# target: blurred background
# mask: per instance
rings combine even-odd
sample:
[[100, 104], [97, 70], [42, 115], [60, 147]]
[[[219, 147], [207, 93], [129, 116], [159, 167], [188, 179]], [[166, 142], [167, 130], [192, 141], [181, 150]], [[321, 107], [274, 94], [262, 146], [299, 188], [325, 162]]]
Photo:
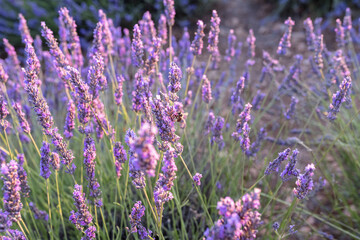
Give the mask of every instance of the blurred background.
[[[0, 0], [0, 38], [6, 38], [17, 48], [22, 47], [21, 41], [18, 29], [18, 14], [22, 13], [26, 19], [32, 35], [40, 34], [40, 22], [45, 21], [50, 28], [58, 35], [58, 10], [62, 7], [66, 6], [76, 21], [81, 39], [82, 43], [82, 47], [86, 48], [86, 45], [92, 37], [92, 32], [98, 20], [97, 9], [103, 9], [109, 18], [112, 18], [115, 26], [120, 26], [131, 29], [134, 24], [140, 19], [145, 11], [150, 11], [154, 21], [158, 19], [159, 14], [163, 12], [163, 0], [59, 0]], [[291, 16], [295, 21], [301, 19], [308, 17], [324, 17], [323, 26], [325, 29], [335, 18], [343, 16], [346, 7], [351, 7], [353, 18], [357, 19], [358, 14], [357, 10], [360, 6], [360, 0], [244, 0], [176, 0], [176, 24], [175, 28], [181, 29], [186, 26], [191, 30], [196, 24], [197, 19], [209, 20], [211, 9], [217, 9], [222, 20], [222, 25], [232, 29], [240, 26], [244, 29], [253, 28], [255, 32], [262, 27], [267, 28], [273, 26], [270, 24], [282, 23], [286, 17]], [[0, 57], [5, 58], [1, 40], [0, 51]], [[358, 21], [354, 21], [353, 26], [358, 27]], [[229, 25], [223, 25], [226, 21]]]

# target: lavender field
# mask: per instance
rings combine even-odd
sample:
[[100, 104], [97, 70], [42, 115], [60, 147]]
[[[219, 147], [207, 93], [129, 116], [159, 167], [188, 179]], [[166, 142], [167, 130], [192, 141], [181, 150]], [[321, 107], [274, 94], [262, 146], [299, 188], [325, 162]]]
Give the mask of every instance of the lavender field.
[[[175, 21], [177, 9], [173, 0], [162, 0], [160, 14], [144, 11], [131, 28], [126, 28], [108, 16], [105, 10], [96, 9], [96, 24], [88, 39], [67, 7], [57, 9], [57, 27], [56, 31], [44, 20], [37, 27], [38, 35], [29, 27], [26, 14], [18, 13], [16, 36], [22, 46], [18, 46], [5, 35], [0, 46], [4, 58], [0, 60], [0, 156], [1, 164], [0, 239], [66, 239], [107, 239], [205, 239], [209, 240], [294, 239], [360, 239], [360, 156], [360, 97], [360, 23], [351, 13], [359, 10], [346, 8], [339, 18], [286, 17], [274, 26], [241, 29], [220, 18], [222, 8], [206, 12], [193, 26], [181, 27]], [[269, 33], [277, 36], [268, 41], [263, 37]], [[234, 20], [236, 24], [245, 20], [240, 18]], [[267, 43], [264, 49], [257, 42]]]

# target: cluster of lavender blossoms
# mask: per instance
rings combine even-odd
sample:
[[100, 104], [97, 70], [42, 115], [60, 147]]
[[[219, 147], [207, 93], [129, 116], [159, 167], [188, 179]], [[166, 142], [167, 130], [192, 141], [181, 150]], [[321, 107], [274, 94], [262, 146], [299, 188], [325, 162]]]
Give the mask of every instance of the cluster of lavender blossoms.
[[220, 219], [215, 222], [213, 227], [209, 228], [204, 233], [204, 239], [210, 240], [223, 239], [255, 239], [258, 231], [257, 229], [261, 224], [261, 214], [257, 211], [260, 207], [260, 197], [261, 189], [255, 188], [253, 192], [244, 195], [242, 198], [235, 202], [231, 197], [222, 198], [217, 204], [217, 208], [219, 211]]
[[139, 201], [135, 203], [130, 215], [129, 214], [131, 228], [130, 232], [133, 233], [138, 233], [140, 237], [140, 239], [150, 239], [150, 237], [148, 237], [152, 234], [152, 230], [148, 230], [141, 224], [141, 220], [142, 218], [145, 214], [145, 208], [142, 204], [141, 201]]

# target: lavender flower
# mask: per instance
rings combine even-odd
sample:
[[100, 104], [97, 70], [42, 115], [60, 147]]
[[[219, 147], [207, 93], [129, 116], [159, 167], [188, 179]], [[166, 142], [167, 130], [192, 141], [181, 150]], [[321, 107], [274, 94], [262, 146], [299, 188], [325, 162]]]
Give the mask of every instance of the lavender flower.
[[123, 75], [117, 75], [116, 79], [117, 81], [117, 88], [115, 90], [114, 96], [116, 104], [119, 106], [122, 104], [123, 88], [123, 83], [125, 80]]
[[42, 36], [46, 39], [47, 44], [50, 50], [50, 54], [54, 57], [55, 61], [55, 64], [57, 68], [59, 67], [64, 68], [64, 67], [69, 65], [68, 59], [66, 58], [64, 54], [60, 49], [58, 45], [57, 41], [54, 37], [53, 32], [46, 26], [45, 22], [41, 22], [42, 31], [41, 32]]
[[166, 27], [167, 20], [165, 15], [161, 14], [158, 23], [158, 38], [162, 39], [161, 40], [161, 44], [163, 44], [163, 45], [167, 43], [168, 34], [167, 33], [167, 25]]
[[346, 44], [349, 44], [351, 40], [351, 36], [350, 32], [352, 28], [352, 25], [351, 12], [350, 8], [346, 8], [346, 12], [343, 21], [344, 33], [346, 37]]
[[40, 150], [41, 151], [40, 166], [40, 177], [41, 175], [44, 179], [48, 179], [51, 174], [50, 167], [51, 158], [50, 151], [50, 144], [45, 141], [44, 140], [42, 146]]
[[54, 145], [57, 152], [61, 157], [61, 161], [63, 164], [67, 166], [69, 173], [73, 173], [75, 165], [71, 165], [74, 158], [72, 151], [67, 148], [67, 143], [65, 142], [64, 141], [62, 136], [58, 133], [58, 130], [59, 129], [55, 128], [51, 130], [51, 138], [53, 145]]
[[[233, 138], [237, 141], [241, 141], [244, 128], [245, 124], [246, 123], [251, 119], [250, 110], [251, 112], [252, 105], [249, 103], [248, 102], [245, 106], [244, 110], [239, 114], [239, 117], [237, 121], [236, 127], [236, 131], [232, 133]], [[246, 128], [245, 129], [246, 131]]]
[[7, 103], [2, 95], [0, 95], [0, 125], [5, 128], [9, 125], [8, 124], [7, 120], [5, 120], [8, 115], [9, 115], [9, 111], [7, 105]]
[[9, 60], [10, 58], [11, 69], [10, 67], [11, 73], [11, 77], [17, 78], [20, 77], [20, 81], [22, 81], [22, 74], [20, 66], [20, 62], [17, 56], [17, 54], [14, 47], [12, 46], [6, 38], [3, 38], [3, 42], [5, 46], [5, 50], [8, 55]]
[[297, 177], [299, 174], [300, 173], [298, 169], [295, 169], [295, 167], [297, 159], [296, 159], [299, 152], [296, 148], [295, 150], [293, 150], [292, 154], [290, 157], [289, 161], [284, 170], [280, 175], [280, 176], [284, 182], [285, 181], [289, 180], [293, 176]]
[[248, 45], [248, 57], [253, 58], [255, 57], [255, 43], [256, 39], [255, 37], [252, 29], [250, 29], [249, 32], [249, 34], [246, 40]]
[[25, 159], [24, 154], [19, 154], [17, 155], [18, 163], [18, 175], [20, 182], [21, 191], [21, 195], [24, 197], [29, 197], [30, 192], [30, 188], [28, 184], [27, 177], [27, 173], [24, 168], [23, 166]]
[[93, 36], [93, 42], [92, 49], [89, 54], [91, 58], [94, 54], [99, 54], [104, 57], [105, 55], [105, 51], [104, 46], [102, 40], [102, 32], [103, 26], [101, 22], [98, 22], [94, 31]]
[[57, 171], [60, 169], [60, 159], [59, 155], [55, 152], [54, 151], [51, 155], [51, 162], [50, 162], [54, 170]]
[[201, 185], [201, 181], [202, 175], [203, 174], [197, 173], [193, 176], [193, 180], [197, 186], [200, 186]]
[[71, 54], [74, 65], [74, 67], [78, 69], [82, 67], [83, 65], [83, 58], [80, 44], [80, 40], [76, 30], [77, 26], [74, 20], [69, 14], [69, 13], [68, 9], [64, 7], [59, 10], [59, 18], [64, 22], [65, 26], [67, 29], [67, 38], [69, 42], [68, 44], [71, 51]]
[[341, 48], [345, 46], [345, 40], [344, 29], [342, 25], [342, 23], [340, 19], [336, 19], [336, 26], [335, 30], [336, 36], [336, 40], [338, 48]]
[[135, 203], [130, 215], [129, 214], [131, 228], [130, 232], [133, 233], [139, 232], [137, 233], [140, 235], [140, 239], [150, 239], [148, 236], [152, 234], [152, 231], [146, 229], [141, 223], [141, 218], [144, 216], [145, 212], [145, 208], [142, 204], [141, 201], [139, 201]]
[[175, 133], [176, 130], [174, 126], [174, 122], [167, 113], [168, 106], [162, 102], [159, 96], [156, 97], [158, 98], [153, 99], [152, 103], [151, 103], [153, 115], [154, 115], [157, 128], [158, 128], [161, 139], [163, 141], [174, 143], [178, 141], [179, 137]]
[[260, 90], [258, 90], [256, 95], [255, 95], [251, 104], [252, 104], [253, 108], [254, 111], [259, 110], [261, 105], [261, 103], [263, 100], [265, 96], [265, 94], [260, 92]]
[[220, 27], [219, 26], [221, 21], [220, 18], [219, 18], [216, 10], [213, 10], [212, 13], [210, 28], [208, 40], [208, 45], [207, 50], [208, 48], [209, 53], [215, 56], [219, 54], [218, 45], [219, 39], [218, 39], [220, 31]]
[[39, 210], [33, 202], [30, 202], [29, 205], [31, 210], [34, 214], [34, 218], [36, 219], [40, 219], [46, 221], [48, 221], [49, 216], [48, 215], [45, 211]]
[[7, 214], [10, 221], [15, 222], [19, 221], [21, 218], [20, 210], [22, 209], [23, 205], [20, 198], [20, 192], [21, 188], [18, 173], [18, 164], [15, 160], [11, 160], [8, 164], [2, 164], [1, 168], [1, 172], [3, 176], [1, 178], [3, 181], [3, 206], [6, 214]]
[[237, 82], [236, 87], [233, 92], [231, 98], [230, 98], [232, 106], [232, 112], [234, 115], [238, 107], [238, 105], [242, 105], [242, 103], [241, 94], [244, 88], [245, 80], [245, 79], [242, 75]]
[[281, 152], [279, 153], [277, 158], [271, 162], [270, 162], [268, 167], [267, 167], [265, 171], [265, 175], [269, 175], [272, 172], [279, 172], [280, 166], [283, 161], [288, 159], [289, 155], [291, 150], [288, 148]]
[[285, 55], [286, 54], [286, 50], [291, 47], [291, 39], [292, 29], [295, 24], [295, 23], [290, 17], [283, 23], [288, 26], [287, 27], [287, 28], [279, 43], [278, 49], [277, 50], [277, 54], [281, 55]]
[[175, 94], [181, 89], [181, 84], [182, 74], [181, 70], [174, 61], [170, 65], [169, 79], [169, 83], [168, 87], [169, 91]]
[[[221, 150], [223, 149], [225, 144], [223, 138], [222, 134], [222, 130], [224, 126], [224, 123], [225, 121], [223, 117], [218, 116], [214, 122], [212, 129], [212, 134], [211, 143], [212, 145], [215, 141], [218, 145], [220, 151]], [[210, 113], [209, 116], [210, 118]]]
[[91, 94], [93, 99], [97, 98], [99, 94], [99, 90], [101, 89], [105, 89], [107, 86], [107, 82], [106, 78], [103, 73], [104, 73], [104, 62], [103, 58], [100, 53], [95, 53], [92, 57], [91, 65], [90, 66], [88, 71], [87, 80], [89, 87], [89, 94]]
[[110, 30], [109, 23], [106, 15], [101, 8], [98, 12], [98, 13], [100, 20], [101, 23], [103, 27], [102, 30], [103, 35], [102, 40], [103, 44], [106, 49], [106, 51], [107, 55], [108, 55], [112, 54], [113, 48], [113, 38], [112, 34]]
[[293, 96], [292, 95], [291, 102], [289, 108], [284, 114], [285, 118], [288, 120], [292, 119], [293, 115], [294, 117], [295, 111], [295, 107], [298, 102], [298, 99]]
[[218, 202], [217, 207], [219, 211], [220, 219], [216, 221], [213, 227], [207, 229], [204, 233], [204, 239], [210, 240], [223, 239], [256, 239], [257, 229], [261, 223], [261, 214], [257, 210], [260, 206], [260, 189], [255, 188], [253, 192], [249, 194], [245, 194], [242, 198], [235, 202], [229, 197], [223, 198]]
[[204, 21], [198, 20], [197, 25], [198, 26], [197, 31], [195, 34], [195, 37], [192, 43], [191, 42], [190, 50], [193, 55], [198, 56], [196, 55], [201, 55], [202, 50], [203, 46], [203, 38], [205, 35], [204, 30], [205, 26], [203, 22]]
[[138, 133], [138, 137], [136, 137], [130, 146], [131, 149], [134, 154], [134, 157], [132, 163], [135, 171], [144, 171], [148, 176], [155, 177], [155, 170], [159, 156], [155, 149], [153, 144], [154, 142], [154, 136], [156, 135], [157, 131], [156, 127], [152, 126], [147, 123], [143, 123]]
[[161, 39], [159, 38], [154, 37], [152, 40], [152, 45], [147, 48], [149, 48], [151, 49], [148, 59], [146, 59], [145, 66], [145, 74], [149, 76], [153, 73], [156, 67], [156, 65], [159, 61], [159, 57], [161, 48]]
[[85, 236], [80, 239], [82, 240], [92, 240], [96, 238], [96, 227], [94, 226], [89, 226], [85, 231]]
[[12, 223], [13, 222], [9, 219], [8, 214], [7, 212], [3, 212], [2, 208], [1, 210], [0, 208], [0, 232], [5, 232], [11, 227]]
[[95, 163], [96, 153], [95, 143], [94, 141], [90, 136], [86, 136], [85, 140], [84, 141], [84, 164], [86, 172], [86, 177], [88, 181], [88, 187], [90, 191], [90, 197], [93, 197], [95, 200], [95, 204], [98, 208], [102, 206], [102, 203], [100, 185], [97, 180], [95, 176], [95, 167], [96, 161]]
[[246, 155], [249, 157], [251, 156], [255, 156], [258, 151], [259, 151], [261, 143], [265, 138], [267, 134], [264, 128], [261, 128], [259, 131], [255, 142], [252, 143], [249, 150], [246, 151]]
[[305, 167], [305, 171], [304, 173], [299, 175], [297, 180], [296, 183], [296, 188], [293, 189], [293, 192], [298, 199], [304, 199], [310, 190], [312, 190], [313, 186], [313, 182], [312, 177], [314, 173], [315, 169], [315, 168], [314, 164], [309, 164]]
[[226, 54], [224, 58], [227, 62], [230, 62], [231, 60], [235, 55], [235, 48], [236, 40], [236, 36], [233, 29], [230, 29], [230, 31], [228, 37], [228, 48], [226, 50]]
[[25, 72], [25, 89], [28, 94], [29, 100], [34, 106], [34, 110], [37, 116], [38, 120], [43, 128], [46, 134], [49, 135], [50, 131], [54, 124], [52, 116], [48, 105], [46, 101], [42, 95], [37, 85], [38, 79], [36, 68], [36, 57], [34, 49], [30, 43], [26, 44], [27, 60], [27, 68]]
[[215, 120], [215, 116], [213, 112], [211, 111], [210, 110], [208, 117], [208, 118], [204, 126], [205, 126], [204, 128], [205, 132], [204, 130], [204, 135], [207, 136], [213, 128]]
[[73, 211], [71, 211], [71, 215], [69, 219], [76, 227], [77, 229], [82, 230], [83, 225], [84, 226], [88, 226], [92, 221], [92, 216], [88, 209], [88, 207], [86, 203], [85, 193], [82, 193], [82, 186], [80, 185], [75, 184], [73, 193], [74, 205], [76, 206], [77, 212]]
[[211, 84], [206, 75], [203, 75], [202, 80], [203, 84], [202, 85], [202, 98], [205, 103], [209, 104], [212, 99], [212, 97]]
[[323, 57], [322, 57], [324, 46], [323, 40], [323, 36], [322, 34], [316, 37], [315, 46], [314, 60], [319, 70], [323, 69], [324, 65], [323, 64]]
[[335, 120], [337, 113], [341, 110], [339, 110], [341, 105], [346, 99], [347, 98], [351, 88], [352, 82], [351, 78], [350, 76], [346, 76], [343, 80], [339, 87], [339, 90], [335, 93], [337, 94], [333, 94], [332, 102], [329, 107], [328, 114], [327, 116], [329, 120]]
[[128, 129], [125, 136], [125, 140], [126, 144], [130, 147], [129, 152], [129, 176], [133, 178], [133, 180], [132, 182], [137, 189], [141, 189], [145, 187], [146, 185], [145, 179], [145, 175], [143, 171], [139, 171], [135, 170], [132, 162], [135, 161], [135, 153], [131, 148], [132, 145], [136, 138], [136, 134], [134, 133], [132, 129]]
[[80, 123], [82, 124], [86, 124], [90, 120], [91, 112], [90, 108], [91, 96], [89, 93], [89, 87], [81, 78], [81, 76], [79, 72], [74, 68], [70, 67], [66, 67], [65, 69], [66, 73], [64, 75], [67, 80], [72, 84], [75, 90], [75, 92], [77, 96], [78, 118]]
[[165, 0], [163, 1], [165, 8], [165, 13], [168, 25], [171, 26], [173, 26], [175, 22], [175, 13], [174, 0]]
[[126, 152], [124, 148], [121, 143], [122, 142], [115, 142], [114, 147], [114, 152], [115, 162], [117, 177], [119, 179], [121, 175], [122, 165], [123, 164], [126, 162], [127, 158]]
[[131, 50], [132, 64], [137, 67], [142, 67], [144, 63], [143, 56], [144, 58], [144, 48], [143, 43], [141, 39], [141, 32], [138, 24], [135, 24], [133, 32], [133, 38], [131, 48]]
[[20, 22], [19, 25], [19, 30], [21, 34], [22, 40], [22, 41], [24, 44], [29, 43], [33, 43], [33, 39], [30, 34], [29, 28], [28, 28], [26, 20], [22, 14], [20, 13], [18, 16]]
[[11, 229], [8, 230], [8, 236], [11, 238], [4, 237], [4, 240], [27, 240], [22, 232], [16, 229], [15, 230]]
[[0, 62], [0, 81], [2, 84], [6, 84], [9, 78], [9, 77], [5, 70], [4, 69], [2, 64]]
[[24, 132], [28, 134], [30, 133], [30, 126], [27, 120], [20, 104], [18, 103], [13, 103], [13, 107], [17, 115], [17, 117], [19, 121], [20, 126], [23, 131]]
[[280, 225], [278, 222], [274, 222], [273, 226], [272, 226], [275, 232], [276, 231], [279, 229]]
[[242, 151], [246, 153], [249, 150], [250, 146], [250, 137], [249, 139], [250, 128], [247, 122], [245, 122], [243, 127], [242, 130], [242, 134], [243, 134], [240, 140], [240, 144]]
[[75, 129], [75, 106], [74, 102], [70, 99], [68, 103], [67, 114], [65, 119], [64, 130], [64, 136], [68, 139], [72, 138], [73, 134], [73, 130]]
[[308, 48], [308, 50], [312, 51], [315, 50], [315, 41], [316, 36], [314, 32], [314, 28], [312, 20], [309, 18], [308, 18], [304, 21], [304, 25], [306, 37], [306, 41]]

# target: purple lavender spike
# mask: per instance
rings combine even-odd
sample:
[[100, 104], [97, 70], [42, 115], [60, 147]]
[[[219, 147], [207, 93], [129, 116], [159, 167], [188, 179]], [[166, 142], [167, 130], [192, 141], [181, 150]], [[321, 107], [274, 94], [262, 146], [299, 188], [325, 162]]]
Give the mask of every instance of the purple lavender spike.
[[105, 76], [104, 75], [104, 67], [105, 69], [104, 63], [105, 65], [104, 60], [101, 54], [95, 53], [97, 54], [92, 55], [92, 59], [91, 64], [89, 68], [87, 78], [87, 82], [89, 86], [89, 92], [92, 96], [93, 99], [97, 98], [99, 94], [99, 90], [103, 90], [107, 88], [107, 80]]
[[240, 140], [240, 146], [243, 152], [245, 152], [249, 151], [250, 145], [250, 139], [249, 137], [250, 129], [249, 125], [246, 121], [242, 129], [242, 136]]
[[313, 174], [314, 174], [315, 168], [314, 164], [309, 164], [305, 167], [305, 171], [304, 173], [299, 175], [297, 180], [296, 183], [296, 188], [293, 189], [293, 192], [298, 199], [303, 199], [305, 198], [309, 191], [313, 189], [313, 182], [312, 178]]
[[[145, 49], [148, 49], [152, 47], [153, 43], [153, 39], [155, 39], [157, 35], [154, 22], [152, 20], [151, 15], [149, 11], [146, 11], [143, 16], [143, 17], [139, 22], [139, 24], [142, 36], [143, 42], [145, 46]], [[161, 47], [161, 40], [159, 40], [159, 44]]]
[[297, 160], [297, 156], [299, 153], [299, 152], [296, 148], [294, 151], [293, 149], [292, 155], [291, 155], [288, 163], [283, 171], [280, 175], [283, 181], [288, 181], [293, 176], [297, 177], [299, 174], [300, 173], [298, 169], [295, 169], [295, 167]]
[[248, 57], [253, 58], [255, 57], [255, 43], [256, 39], [254, 35], [254, 33], [252, 29], [250, 29], [249, 32], [249, 34], [246, 41], [247, 41], [248, 47]]
[[335, 31], [336, 35], [336, 41], [338, 48], [341, 48], [345, 46], [345, 40], [344, 29], [342, 25], [342, 23], [340, 19], [336, 19], [336, 27], [334, 31]]
[[315, 41], [316, 36], [315, 36], [313, 23], [311, 19], [309, 18], [308, 18], [304, 21], [304, 25], [306, 37], [306, 41], [308, 48], [308, 50], [313, 51], [315, 50]]
[[84, 141], [84, 164], [86, 172], [88, 183], [88, 187], [90, 190], [90, 197], [94, 197], [94, 203], [97, 207], [101, 207], [103, 205], [102, 202], [101, 194], [100, 185], [95, 176], [95, 167], [96, 161], [95, 163], [96, 153], [95, 143], [94, 140], [89, 136], [87, 136]]
[[90, 54], [90, 56], [97, 54], [99, 54], [104, 57], [106, 55], [102, 39], [102, 36], [103, 26], [101, 22], [98, 22], [95, 29], [94, 28], [93, 37], [94, 38], [93, 41], [92, 48], [89, 54]]
[[329, 107], [328, 114], [327, 116], [330, 121], [331, 119], [331, 121], [336, 119], [336, 116], [339, 111], [341, 105], [349, 96], [348, 97], [351, 88], [352, 82], [351, 77], [349, 76], [345, 76], [343, 80], [339, 87], [339, 90], [335, 93], [337, 94], [333, 94], [332, 102]]
[[68, 45], [71, 51], [71, 54], [74, 65], [74, 67], [78, 69], [82, 67], [83, 65], [83, 58], [81, 49], [80, 40], [76, 30], [77, 26], [74, 20], [69, 14], [69, 13], [68, 9], [64, 7], [59, 10], [59, 14], [65, 24], [65, 25], [67, 29], [67, 34], [68, 34], [67, 38], [69, 41]]
[[129, 214], [131, 228], [130, 232], [132, 233], [136, 233], [136, 232], [140, 235], [140, 239], [150, 239], [149, 236], [150, 235], [152, 234], [152, 231], [146, 229], [141, 223], [141, 219], [145, 214], [145, 208], [142, 204], [141, 201], [139, 201], [135, 203], [130, 215]]
[[202, 80], [203, 84], [202, 85], [202, 98], [205, 103], [209, 104], [212, 99], [212, 97], [211, 84], [206, 75], [203, 75]]
[[297, 102], [298, 104], [298, 99], [293, 96], [291, 99], [291, 102], [289, 108], [284, 114], [285, 118], [288, 120], [292, 119], [295, 114], [295, 109]]
[[163, 1], [165, 8], [165, 13], [168, 25], [171, 26], [173, 26], [175, 22], [175, 13], [174, 0], [163, 0]]
[[291, 41], [292, 29], [295, 24], [295, 22], [289, 17], [284, 23], [286, 26], [287, 24], [287, 28], [279, 43], [278, 49], [277, 50], [277, 54], [280, 55], [285, 55], [287, 50], [287, 49], [291, 47]]
[[351, 33], [352, 27], [352, 23], [351, 12], [350, 8], [346, 8], [346, 12], [343, 20], [344, 34], [346, 38], [345, 43], [346, 45], [350, 43], [352, 41], [350, 31]]
[[166, 23], [167, 20], [165, 15], [161, 14], [158, 23], [158, 38], [162, 39], [161, 40], [161, 44], [164, 45], [167, 43], [168, 34], [167, 31], [167, 27]]
[[50, 50], [51, 55], [54, 57], [56, 66], [62, 68], [69, 65], [68, 59], [66, 58], [64, 54], [60, 49], [58, 45], [57, 41], [54, 37], [53, 32], [46, 26], [45, 22], [41, 22], [42, 32], [41, 30], [42, 35], [46, 40], [48, 46]]
[[73, 101], [71, 99], [68, 104], [67, 113], [65, 120], [64, 129], [64, 135], [67, 139], [71, 139], [73, 135], [73, 131], [75, 128], [75, 105]]
[[153, 38], [152, 40], [152, 44], [149, 48], [151, 49], [148, 59], [146, 59], [145, 66], [145, 74], [148, 76], [155, 72], [156, 65], [159, 61], [159, 57], [161, 48], [161, 39], [159, 38]]
[[[244, 128], [245, 122], [246, 124], [249, 120], [250, 122], [251, 117], [250, 113], [252, 106], [249, 102], [245, 106], [244, 110], [239, 114], [239, 117], [237, 121], [236, 127], [236, 131], [232, 133], [233, 138], [237, 141], [241, 141]], [[245, 130], [247, 130], [246, 128]]]
[[27, 42], [32, 43], [33, 43], [33, 39], [30, 34], [29, 28], [28, 28], [26, 20], [22, 14], [20, 13], [18, 16], [20, 22], [19, 25], [19, 30], [21, 34], [22, 38], [22, 41], [25, 45]]
[[215, 56], [219, 54], [218, 45], [219, 39], [218, 39], [220, 31], [220, 27], [219, 26], [221, 21], [220, 18], [219, 18], [216, 10], [213, 10], [212, 13], [210, 28], [208, 40], [208, 45], [207, 50], [208, 48], [209, 53]]
[[27, 173], [24, 168], [23, 166], [25, 159], [24, 154], [19, 154], [17, 155], [18, 163], [18, 174], [20, 182], [21, 191], [21, 195], [24, 197], [29, 197], [30, 192], [30, 188], [28, 184], [28, 180]]
[[116, 79], [117, 81], [117, 88], [115, 90], [114, 96], [116, 104], [119, 106], [121, 106], [122, 102], [123, 90], [123, 84], [125, 80], [123, 75], [117, 75]]
[[28, 135], [30, 132], [30, 126], [26, 118], [25, 114], [22, 110], [21, 104], [17, 103], [13, 103], [13, 107], [15, 111], [21, 128], [23, 132], [27, 133]]
[[5, 120], [6, 118], [9, 114], [10, 113], [7, 106], [7, 103], [2, 95], [0, 95], [0, 125], [5, 128], [9, 125], [9, 124], [7, 120]]
[[9, 77], [5, 70], [4, 69], [2, 64], [0, 62], [0, 82], [5, 85], [7, 82], [8, 81]]
[[85, 236], [80, 239], [82, 240], [92, 240], [96, 239], [96, 227], [94, 226], [90, 226], [85, 230], [84, 234], [85, 232]]
[[[0, 208], [0, 232], [5, 232], [10, 229], [11, 225], [12, 225], [12, 221], [9, 219], [8, 214], [7, 212], [3, 212], [2, 208], [1, 210]], [[11, 240], [10, 238], [9, 240]]]
[[170, 65], [169, 78], [168, 76], [169, 81], [168, 90], [173, 93], [176, 94], [181, 88], [182, 71], [181, 70], [174, 61]]
[[122, 165], [123, 164], [126, 162], [127, 158], [126, 152], [124, 148], [121, 143], [122, 142], [115, 142], [114, 147], [114, 152], [115, 162], [117, 177], [119, 179], [121, 175]]
[[324, 65], [323, 64], [323, 58], [322, 56], [324, 47], [323, 40], [323, 36], [322, 34], [316, 37], [315, 46], [314, 60], [319, 70], [323, 69]]
[[228, 47], [226, 51], [226, 54], [224, 58], [227, 62], [230, 62], [231, 60], [235, 55], [235, 51], [236, 39], [237, 39], [233, 29], [230, 29], [228, 37]]
[[[225, 121], [223, 117], [218, 116], [214, 122], [212, 129], [212, 133], [211, 142], [212, 145], [215, 141], [218, 145], [220, 151], [221, 150], [223, 149], [225, 145], [222, 134], [222, 130], [224, 126], [224, 123]], [[210, 118], [210, 113], [209, 116]]]
[[252, 104], [254, 112], [255, 111], [256, 111], [260, 109], [261, 105], [262, 102], [265, 96], [265, 94], [260, 92], [260, 90], [258, 90], [256, 95], [255, 95], [251, 104]]
[[154, 142], [154, 136], [156, 135], [157, 131], [156, 127], [152, 126], [147, 123], [143, 123], [138, 133], [138, 137], [135, 138], [133, 142], [130, 146], [131, 150], [134, 154], [134, 158], [132, 160], [132, 164], [135, 171], [145, 171], [148, 176], [153, 177], [155, 176], [155, 170], [159, 156], [155, 149], [153, 144]]
[[216, 221], [212, 227], [207, 229], [204, 233], [204, 239], [210, 240], [223, 239], [256, 239], [257, 230], [261, 223], [261, 214], [257, 210], [260, 206], [260, 196], [261, 190], [255, 187], [254, 191], [249, 194], [246, 194], [240, 199], [236, 202], [229, 197], [223, 198], [218, 202], [217, 207], [219, 211], [220, 219]]
[[81, 124], [86, 124], [90, 119], [91, 115], [90, 104], [91, 100], [91, 96], [89, 93], [89, 87], [81, 78], [81, 76], [79, 72], [74, 68], [70, 67], [66, 67], [65, 70], [64, 76], [73, 86], [77, 95], [78, 118]]
[[51, 156], [50, 147], [49, 143], [48, 143], [44, 141], [40, 150], [41, 151], [40, 166], [40, 177], [41, 175], [44, 179], [48, 179], [50, 177], [51, 173], [50, 168]]
[[131, 52], [132, 64], [137, 67], [139, 68], [143, 66], [144, 62], [143, 58], [144, 56], [144, 48], [143, 43], [141, 39], [141, 33], [140, 28], [138, 24], [135, 24], [133, 32], [133, 38], [131, 46]]
[[88, 209], [88, 207], [86, 204], [87, 202], [85, 197], [85, 193], [82, 192], [82, 186], [80, 185], [75, 184], [73, 194], [74, 204], [77, 210], [76, 214], [75, 211], [71, 211], [71, 215], [69, 219], [76, 227], [78, 230], [82, 230], [83, 226], [88, 226], [92, 221], [92, 216]]
[[279, 172], [280, 166], [283, 161], [287, 159], [289, 155], [291, 150], [288, 148], [281, 152], [279, 153], [277, 158], [271, 162], [270, 162], [268, 167], [267, 167], [265, 171], [265, 175], [269, 175], [272, 172]]
[[57, 152], [61, 157], [61, 162], [66, 166], [67, 166], [69, 173], [73, 173], [75, 167], [74, 163], [72, 166], [72, 162], [74, 158], [72, 151], [68, 149], [67, 144], [63, 139], [63, 137], [58, 133], [58, 129], [56, 128], [55, 128], [51, 130], [51, 136], [52, 144], [54, 145]]
[[265, 138], [267, 134], [264, 128], [261, 128], [259, 131], [255, 142], [252, 143], [249, 150], [245, 152], [248, 157], [252, 156], [256, 156], [256, 153], [260, 150], [260, 146], [262, 142]]
[[215, 116], [213, 112], [211, 111], [210, 110], [208, 117], [208, 118], [205, 124], [204, 131], [204, 135], [207, 136], [213, 128], [215, 121]]
[[200, 186], [201, 184], [201, 178], [203, 177], [202, 174], [198, 173], [197, 173], [193, 176], [193, 180], [197, 186]]
[[60, 158], [58, 153], [54, 152], [51, 155], [51, 162], [50, 162], [54, 170], [57, 171], [60, 169]]
[[30, 202], [29, 204], [30, 208], [34, 215], [35, 220], [36, 219], [40, 219], [46, 221], [48, 221], [49, 216], [48, 215], [45, 211], [39, 210], [33, 202]]
[[103, 44], [106, 50], [106, 54], [107, 56], [112, 54], [113, 48], [113, 38], [112, 34], [110, 30], [109, 23], [106, 15], [101, 8], [98, 12], [101, 24], [103, 25], [102, 32], [103, 35], [102, 40]]
[[1, 178], [3, 181], [3, 201], [5, 213], [7, 214], [10, 221], [15, 222], [19, 221], [21, 218], [20, 212], [23, 206], [21, 202], [20, 195], [21, 185], [18, 174], [18, 164], [15, 160], [11, 160], [8, 164], [2, 164], [1, 168], [1, 172], [3, 176]]
[[203, 38], [205, 35], [204, 31], [205, 25], [202, 20], [198, 20], [197, 25], [198, 26], [197, 31], [195, 34], [195, 37], [192, 43], [191, 42], [190, 50], [192, 54], [196, 56], [201, 55], [203, 46]]
[[40, 92], [37, 83], [39, 81], [38, 76], [36, 70], [37, 69], [36, 62], [36, 57], [34, 49], [30, 43], [26, 44], [27, 60], [27, 65], [26, 72], [24, 69], [25, 75], [25, 89], [28, 94], [29, 100], [33, 105], [33, 108], [37, 116], [39, 122], [43, 128], [46, 134], [49, 135], [50, 131], [54, 124], [52, 116], [48, 105], [46, 101]]

